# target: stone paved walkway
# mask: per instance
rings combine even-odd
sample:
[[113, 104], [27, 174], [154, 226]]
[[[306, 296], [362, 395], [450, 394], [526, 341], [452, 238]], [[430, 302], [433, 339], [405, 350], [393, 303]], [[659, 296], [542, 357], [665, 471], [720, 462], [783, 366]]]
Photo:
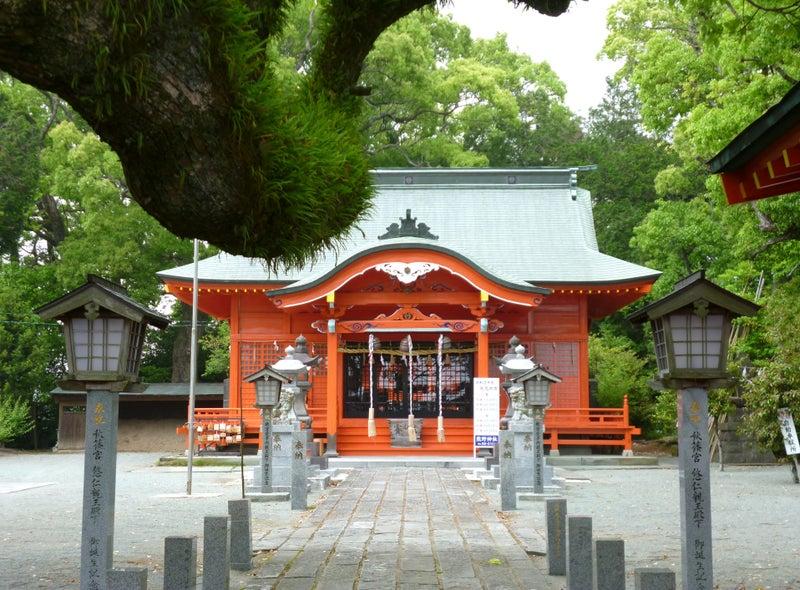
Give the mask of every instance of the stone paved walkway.
[[468, 590], [475, 589], [547, 589], [560, 587], [559, 580], [542, 575], [543, 560], [532, 560], [511, 533], [482, 488], [466, 480], [461, 471], [454, 469], [424, 469], [391, 468], [376, 470], [354, 470], [343, 484], [329, 492], [297, 528], [274, 529], [254, 544], [256, 549], [274, 550], [269, 559], [258, 566], [252, 588], [336, 590], [345, 589], [415, 589], [434, 588]]

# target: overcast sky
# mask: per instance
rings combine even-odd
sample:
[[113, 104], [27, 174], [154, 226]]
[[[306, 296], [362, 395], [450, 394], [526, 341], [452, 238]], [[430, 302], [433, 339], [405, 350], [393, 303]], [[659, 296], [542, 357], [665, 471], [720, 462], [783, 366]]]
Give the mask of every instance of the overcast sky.
[[606, 12], [615, 0], [574, 0], [568, 12], [555, 18], [545, 16], [533, 10], [515, 9], [508, 0], [456, 0], [444, 10], [452, 15], [456, 21], [470, 27], [474, 37], [491, 38], [500, 32], [507, 33], [510, 49], [528, 54], [536, 61], [547, 61], [565, 83], [568, 90], [566, 101], [572, 110], [584, 116], [589, 108], [599, 103], [605, 91], [605, 78], [615, 72], [618, 66], [608, 60], [598, 61], [597, 55], [602, 47], [606, 34]]

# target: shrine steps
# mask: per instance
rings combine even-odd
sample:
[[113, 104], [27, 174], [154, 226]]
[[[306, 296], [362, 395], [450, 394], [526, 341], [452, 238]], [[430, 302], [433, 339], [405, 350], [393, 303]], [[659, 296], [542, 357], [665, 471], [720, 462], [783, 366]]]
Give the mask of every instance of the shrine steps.
[[445, 468], [471, 470], [485, 469], [485, 460], [481, 458], [475, 459], [471, 457], [457, 456], [372, 456], [348, 456], [344, 457], [329, 458], [329, 469], [347, 469], [351, 468], [362, 469], [377, 469], [397, 467], [412, 468]]
[[337, 450], [340, 455], [351, 456], [472, 456], [473, 428], [471, 420], [457, 419], [445, 420], [445, 442], [439, 443], [437, 439], [437, 418], [426, 418], [423, 422], [420, 447], [392, 447], [390, 434], [387, 420], [379, 418], [376, 421], [377, 436], [373, 438], [367, 437], [367, 419], [345, 419], [339, 426], [337, 437]]

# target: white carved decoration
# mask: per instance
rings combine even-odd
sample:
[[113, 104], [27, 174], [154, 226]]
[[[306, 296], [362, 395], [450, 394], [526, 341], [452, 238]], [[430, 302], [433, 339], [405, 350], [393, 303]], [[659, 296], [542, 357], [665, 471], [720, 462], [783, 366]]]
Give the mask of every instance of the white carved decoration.
[[384, 272], [396, 278], [403, 284], [410, 284], [414, 282], [419, 278], [433, 271], [439, 270], [439, 264], [424, 262], [391, 262], [377, 265], [374, 268], [379, 271]]

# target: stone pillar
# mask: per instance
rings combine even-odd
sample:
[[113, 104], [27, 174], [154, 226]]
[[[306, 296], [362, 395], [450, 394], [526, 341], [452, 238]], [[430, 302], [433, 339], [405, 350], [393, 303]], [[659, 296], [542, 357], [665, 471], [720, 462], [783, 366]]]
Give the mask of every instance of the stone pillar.
[[681, 523], [681, 577], [684, 590], [709, 590], [713, 588], [711, 518], [708, 419], [708, 398], [706, 389], [696, 388], [678, 390], [678, 431], [680, 505]]
[[567, 590], [589, 590], [593, 588], [592, 540], [592, 521], [590, 517], [584, 516], [568, 516], [567, 521], [567, 559], [566, 586]]
[[299, 430], [299, 423], [278, 422], [273, 424], [272, 429], [272, 441], [269, 458], [271, 463], [270, 471], [272, 480], [271, 483], [272, 492], [283, 492], [290, 491], [291, 487], [292, 445], [292, 437], [294, 432]]
[[534, 408], [533, 437], [533, 483], [534, 493], [539, 494], [544, 493], [544, 444], [543, 439], [544, 413], [544, 409]]
[[230, 574], [230, 535], [229, 516], [206, 516], [204, 520], [203, 565], [203, 590], [229, 590]]
[[516, 476], [515, 481], [517, 487], [532, 489], [534, 485], [534, 425], [532, 421], [528, 420], [511, 420], [508, 424], [508, 430], [514, 434], [514, 461], [516, 469]]
[[516, 509], [517, 505], [516, 488], [516, 471], [514, 447], [514, 432], [507, 430], [502, 430], [500, 433], [500, 485], [501, 507], [503, 511]]
[[261, 493], [268, 493], [272, 492], [272, 455], [271, 451], [272, 447], [272, 428], [271, 409], [261, 409], [262, 419], [261, 440], [262, 444], [261, 461]]
[[125, 568], [108, 570], [108, 590], [147, 590], [147, 582], [148, 572], [147, 568], [139, 567], [129, 567]]
[[228, 511], [230, 518], [230, 552], [231, 568], [238, 571], [247, 571], [251, 569], [252, 565], [251, 507], [250, 499], [228, 500]]
[[100, 389], [90, 389], [87, 385], [85, 419], [86, 423], [84, 461], [83, 500], [80, 590], [103, 590], [107, 588], [108, 572], [113, 567], [113, 547], [117, 440], [119, 393]]
[[164, 553], [164, 590], [192, 590], [196, 587], [197, 557], [197, 538], [193, 536], [170, 536], [165, 538]]
[[548, 571], [549, 575], [566, 575], [566, 553], [567, 547], [566, 528], [567, 503], [566, 499], [546, 499], [547, 549]]
[[291, 463], [291, 486], [290, 497], [292, 510], [307, 510], [307, 478], [306, 445], [307, 437], [304, 431], [297, 430], [292, 432], [291, 445], [292, 450]]
[[635, 590], [676, 590], [676, 576], [671, 570], [663, 568], [638, 568], [634, 570], [634, 584]]
[[625, 590], [625, 571], [624, 540], [616, 538], [602, 538], [595, 540], [594, 560], [595, 564], [595, 583], [594, 590]]

